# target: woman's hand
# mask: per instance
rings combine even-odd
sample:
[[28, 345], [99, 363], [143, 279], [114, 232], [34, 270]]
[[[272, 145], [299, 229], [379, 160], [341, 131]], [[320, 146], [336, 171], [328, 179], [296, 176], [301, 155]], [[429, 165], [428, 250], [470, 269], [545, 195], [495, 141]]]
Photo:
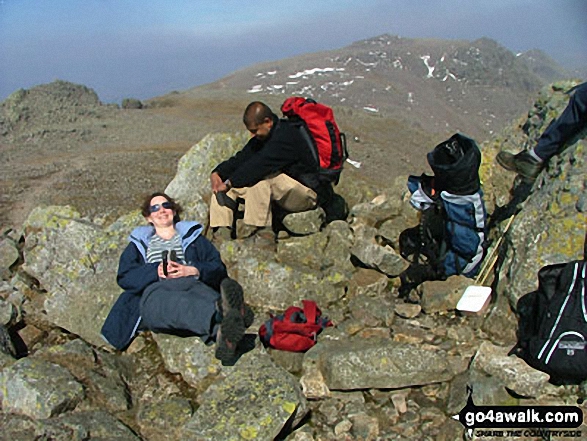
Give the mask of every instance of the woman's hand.
[[167, 278], [171, 279], [176, 278], [194, 276], [199, 276], [199, 272], [197, 268], [192, 266], [185, 265], [172, 261], [168, 261], [167, 268], [167, 277], [163, 273], [163, 263], [160, 264], [158, 269], [159, 277], [162, 278]]

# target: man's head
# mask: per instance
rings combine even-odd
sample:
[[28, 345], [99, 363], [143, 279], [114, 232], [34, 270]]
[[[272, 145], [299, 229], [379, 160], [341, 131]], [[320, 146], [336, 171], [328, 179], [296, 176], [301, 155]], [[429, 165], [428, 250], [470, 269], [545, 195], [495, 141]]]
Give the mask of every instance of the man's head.
[[250, 103], [245, 110], [243, 117], [243, 121], [246, 127], [254, 136], [260, 140], [263, 140], [267, 138], [273, 125], [273, 119], [274, 115], [270, 108], [265, 104], [258, 101]]

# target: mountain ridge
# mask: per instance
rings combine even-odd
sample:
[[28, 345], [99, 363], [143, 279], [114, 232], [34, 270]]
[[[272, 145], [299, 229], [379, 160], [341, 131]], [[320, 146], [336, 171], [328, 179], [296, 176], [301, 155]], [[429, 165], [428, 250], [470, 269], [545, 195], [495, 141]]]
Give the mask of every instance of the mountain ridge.
[[[407, 168], [418, 174], [427, 170], [426, 154], [432, 147], [458, 131], [476, 139], [479, 144], [495, 131], [526, 113], [536, 92], [544, 83], [525, 63], [528, 56], [516, 55], [488, 38], [474, 42], [445, 40], [407, 39], [383, 35], [332, 51], [321, 52], [250, 66], [210, 84], [145, 100], [141, 109], [120, 108], [116, 105], [101, 103], [95, 92], [85, 86], [59, 81], [15, 92], [0, 104], [0, 148], [4, 159], [0, 163], [1, 207], [8, 208], [0, 218], [0, 224], [17, 226], [30, 209], [40, 204], [73, 204], [85, 215], [117, 216], [133, 208], [146, 188], [160, 188], [173, 176], [180, 156], [209, 133], [243, 131], [242, 111], [251, 100], [264, 100], [277, 112], [286, 95], [307, 91], [305, 95], [332, 105], [339, 125], [347, 135], [351, 157], [364, 165], [359, 171], [347, 166], [348, 170], [376, 183], [386, 184]], [[553, 66], [536, 54], [532, 54], [533, 69], [542, 72], [541, 66]], [[260, 82], [262, 91], [250, 92]], [[128, 194], [120, 194], [119, 185], [123, 185]], [[501, 76], [492, 75], [501, 68]]]

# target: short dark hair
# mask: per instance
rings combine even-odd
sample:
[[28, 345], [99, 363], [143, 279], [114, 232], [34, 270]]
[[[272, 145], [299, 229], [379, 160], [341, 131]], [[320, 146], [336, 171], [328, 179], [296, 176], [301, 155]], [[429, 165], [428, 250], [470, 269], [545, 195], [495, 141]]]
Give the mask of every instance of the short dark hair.
[[267, 105], [262, 102], [258, 101], [254, 101], [247, 106], [243, 115], [243, 121], [246, 127], [262, 124], [266, 118], [272, 119], [274, 115], [271, 109]]
[[160, 196], [164, 197], [167, 201], [171, 203], [173, 207], [172, 208], [175, 213], [173, 220], [175, 224], [180, 221], [180, 215], [183, 211], [183, 209], [179, 203], [165, 193], [163, 192], [155, 192], [150, 195], [145, 197], [141, 206], [141, 212], [143, 217], [147, 218], [151, 213], [150, 208], [151, 204], [151, 200], [156, 197]]

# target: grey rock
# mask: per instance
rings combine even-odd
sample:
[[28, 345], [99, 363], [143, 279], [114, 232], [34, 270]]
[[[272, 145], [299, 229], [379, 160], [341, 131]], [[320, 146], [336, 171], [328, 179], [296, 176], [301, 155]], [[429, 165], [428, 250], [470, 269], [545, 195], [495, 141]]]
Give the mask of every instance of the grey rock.
[[81, 441], [91, 439], [91, 440], [126, 441], [138, 441], [141, 439], [136, 435], [129, 428], [112, 416], [103, 411], [97, 410], [93, 411], [85, 411], [66, 414], [54, 419], [42, 421], [42, 426], [37, 432], [40, 439], [54, 439], [60, 441]]
[[[382, 389], [399, 388], [422, 385], [450, 380], [454, 376], [449, 363], [447, 354], [442, 351], [434, 351], [423, 349], [415, 345], [376, 339], [372, 341], [360, 339], [358, 340], [341, 342], [325, 341], [311, 349], [304, 360], [304, 370], [316, 367], [320, 370], [329, 389], [334, 390], [369, 389], [375, 388]], [[307, 357], [311, 352], [315, 354], [311, 357]]]
[[399, 316], [403, 318], [410, 319], [417, 317], [422, 311], [422, 307], [417, 304], [399, 303], [395, 305], [395, 313]]
[[116, 283], [115, 277], [119, 256], [123, 241], [121, 232], [107, 231], [80, 218], [79, 214], [68, 207], [49, 207], [34, 209], [25, 223], [26, 239], [24, 270], [40, 282], [41, 286], [47, 291], [43, 309], [34, 311], [53, 324], [80, 336], [97, 347], [105, 344], [99, 332], [106, 316], [121, 290]]
[[366, 296], [373, 297], [379, 297], [384, 293], [388, 285], [389, 281], [388, 277], [375, 270], [360, 268], [354, 273], [349, 285], [348, 297]]
[[362, 224], [377, 228], [384, 222], [400, 215], [404, 205], [401, 198], [401, 193], [390, 196], [383, 194], [378, 196], [369, 202], [361, 203], [352, 207], [349, 214], [350, 222], [354, 224]]
[[0, 299], [0, 326], [7, 326], [12, 324], [17, 316], [17, 311], [13, 304], [1, 298]]
[[291, 213], [284, 217], [283, 223], [287, 230], [292, 233], [298, 235], [306, 235], [318, 233], [324, 224], [325, 220], [325, 214], [322, 208], [318, 207], [316, 209], [298, 213]]
[[4, 410], [21, 413], [30, 417], [40, 419], [56, 416], [66, 411], [74, 409], [84, 396], [84, 389], [67, 370], [57, 365], [40, 360], [36, 360], [30, 357], [21, 360], [0, 372], [0, 401]]
[[388, 328], [392, 326], [394, 319], [393, 305], [390, 300], [384, 297], [371, 297], [362, 296], [351, 299], [348, 306], [352, 317], [361, 323], [368, 327], [379, 327], [384, 326]]
[[468, 387], [472, 387], [472, 396], [473, 400], [476, 405], [493, 405], [497, 406], [514, 405], [518, 404], [518, 400], [508, 393], [502, 381], [477, 370], [473, 369], [456, 376], [450, 383], [450, 390], [447, 405], [447, 413], [450, 415], [458, 414], [463, 407], [467, 404], [468, 395]]
[[248, 136], [244, 133], [234, 135], [224, 134], [209, 134], [191, 148], [179, 161], [177, 174], [167, 187], [165, 192], [179, 201], [184, 209], [184, 218], [198, 220], [203, 223], [208, 217], [208, 209], [211, 193], [209, 178], [211, 171], [221, 162], [236, 153], [247, 141]]
[[505, 386], [519, 395], [525, 397], [535, 397], [539, 395], [546, 386], [549, 379], [549, 375], [543, 372], [533, 369], [521, 359], [515, 356], [508, 356], [509, 348], [496, 346], [489, 342], [485, 341], [481, 345], [472, 363], [472, 367], [497, 378], [502, 381]]
[[225, 379], [211, 385], [199, 398], [200, 406], [185, 428], [182, 439], [189, 440], [212, 439], [239, 439], [273, 440], [289, 423], [293, 426], [307, 413], [307, 405], [296, 379], [284, 370], [274, 365], [267, 355], [237, 363]]
[[194, 388], [201, 387], [202, 380], [219, 374], [222, 370], [222, 364], [214, 357], [214, 345], [207, 346], [197, 337], [184, 338], [163, 334], [153, 334], [153, 337], [158, 346], [166, 368], [170, 372], [180, 374], [184, 380]]
[[187, 399], [175, 396], [161, 401], [145, 403], [141, 405], [137, 415], [137, 422], [140, 428], [141, 435], [146, 439], [150, 440], [171, 441], [176, 441], [181, 439], [181, 433], [183, 426], [187, 424], [193, 413], [192, 407]]
[[422, 295], [420, 303], [424, 312], [429, 314], [457, 309], [456, 308], [457, 304], [467, 287], [474, 284], [474, 280], [463, 276], [452, 276], [444, 281], [429, 281], [422, 283], [421, 288]]
[[376, 230], [362, 226], [355, 229], [355, 239], [353, 247], [351, 250], [352, 255], [364, 265], [369, 268], [375, 269], [391, 277], [396, 277], [408, 267], [408, 262], [403, 259], [393, 248], [388, 245], [380, 245], [375, 239]]
[[314, 299], [322, 308], [332, 303], [343, 297], [345, 292], [344, 276], [336, 272], [325, 274], [316, 269], [312, 269], [302, 265], [293, 265], [277, 262], [274, 254], [251, 247], [242, 241], [224, 242], [220, 247], [221, 255], [229, 268], [229, 272], [243, 286], [245, 298], [252, 306], [274, 311], [282, 311], [290, 305], [299, 303], [303, 299]]
[[4, 325], [0, 324], [0, 353], [8, 355], [15, 357], [16, 355], [16, 350], [10, 334], [8, 329]]
[[19, 252], [17, 248], [14, 243], [10, 240], [6, 239], [0, 239], [0, 275], [8, 275], [12, 266], [18, 261], [19, 257]]

